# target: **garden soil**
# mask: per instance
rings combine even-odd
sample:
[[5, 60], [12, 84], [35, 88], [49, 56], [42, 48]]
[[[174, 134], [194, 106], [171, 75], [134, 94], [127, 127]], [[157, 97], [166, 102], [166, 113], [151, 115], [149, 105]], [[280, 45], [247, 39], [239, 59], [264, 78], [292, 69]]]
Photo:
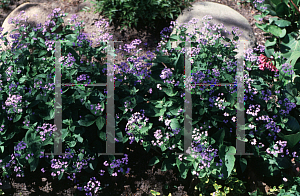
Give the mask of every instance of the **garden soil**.
[[[194, 187], [199, 181], [188, 173], [187, 179], [184, 180], [177, 177], [178, 171], [177, 167], [168, 171], [160, 171], [161, 163], [155, 166], [148, 166], [150, 159], [159, 153], [151, 149], [148, 154], [144, 150], [141, 144], [134, 143], [130, 145], [125, 143], [124, 153], [128, 154], [129, 164], [124, 166], [130, 168], [130, 175], [111, 177], [108, 175], [100, 176], [101, 185], [106, 187], [97, 195], [116, 195], [120, 196], [141, 195], [151, 195], [150, 190], [154, 190], [159, 192], [164, 195], [172, 194], [172, 196], [198, 195], [200, 194], [194, 191]], [[13, 176], [9, 179], [11, 183], [12, 188], [4, 191], [7, 195], [85, 195], [76, 189], [76, 183], [67, 179], [57, 180], [53, 180], [49, 172], [42, 173], [39, 169], [34, 172], [31, 172], [25, 167], [25, 177], [21, 178]], [[92, 19], [98, 20], [103, 18], [100, 14], [91, 12], [78, 12], [83, 6], [83, 0], [76, 1], [72, 0], [55, 0], [51, 1], [47, 0], [12, 0], [7, 9], [0, 9], [0, 27], [7, 16], [17, 7], [23, 3], [27, 2], [36, 3], [49, 3], [49, 9], [60, 8], [66, 13], [80, 15], [86, 24], [91, 24], [87, 33], [97, 32], [97, 27], [91, 23]], [[114, 35], [114, 40], [123, 41], [123, 44], [129, 44], [135, 39], [141, 39], [143, 43], [148, 43], [148, 45], [140, 44], [138, 48], [142, 48], [141, 55], [145, 55], [148, 50], [154, 51], [160, 39], [160, 31], [165, 27], [169, 26], [171, 20], [165, 21], [157, 21], [157, 30], [150, 30], [146, 27], [138, 30], [125, 30], [121, 32], [118, 23], [112, 25], [108, 32]], [[266, 39], [263, 32], [254, 25], [256, 21], [253, 16], [261, 13], [248, 5], [237, 5], [238, 0], [209, 0], [209, 2], [214, 2], [226, 5], [237, 11], [247, 19], [252, 28], [256, 38], [256, 44], [264, 45]], [[268, 192], [270, 186], [272, 186], [272, 179], [265, 179], [253, 168], [247, 167], [246, 171], [239, 178], [247, 182], [247, 192], [252, 192], [258, 188], [264, 192]], [[120, 123], [120, 128], [125, 128], [125, 123]], [[86, 174], [83, 172], [79, 174], [78, 179]], [[200, 2], [204, 0], [195, 0], [195, 2]], [[267, 20], [270, 16], [265, 17]]]

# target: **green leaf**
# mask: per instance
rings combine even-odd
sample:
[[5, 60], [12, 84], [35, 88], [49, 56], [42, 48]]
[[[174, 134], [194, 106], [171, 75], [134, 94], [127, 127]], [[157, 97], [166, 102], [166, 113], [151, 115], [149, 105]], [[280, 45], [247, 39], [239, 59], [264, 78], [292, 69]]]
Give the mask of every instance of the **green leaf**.
[[278, 18], [276, 17], [271, 17], [273, 18], [269, 18], [269, 23], [272, 24], [273, 22], [278, 20]]
[[178, 168], [180, 173], [181, 178], [186, 179], [189, 168], [184, 165], [184, 163], [181, 163]]
[[233, 83], [234, 79], [230, 74], [228, 74], [224, 73], [222, 77], [224, 76], [229, 83]]
[[290, 10], [286, 3], [282, 2], [283, 3], [278, 4], [275, 9], [276, 14], [281, 18], [284, 18], [285, 15], [289, 15], [290, 14]]
[[286, 89], [289, 94], [295, 96], [295, 98], [298, 94], [297, 93], [297, 88], [292, 85], [292, 83], [287, 83], [286, 85]]
[[286, 20], [280, 19], [282, 20], [279, 20], [275, 21], [275, 24], [279, 27], [287, 27], [291, 25], [291, 22]]
[[271, 38], [267, 40], [266, 39], [265, 47], [271, 47], [275, 45], [276, 43], [276, 41], [277, 39], [273, 37]]
[[290, 116], [286, 117], [289, 119], [287, 123], [285, 124], [288, 125], [289, 129], [290, 127], [292, 131], [295, 132], [300, 132], [300, 126], [298, 122], [294, 117]]
[[183, 74], [184, 72], [183, 73], [184, 69], [184, 65], [183, 67], [184, 63], [184, 58], [183, 54], [179, 53], [181, 54], [178, 54], [177, 58], [174, 64], [175, 70], [175, 74]]
[[281, 28], [274, 25], [269, 25], [267, 29], [270, 34], [271, 32], [274, 36], [282, 38], [286, 35], [286, 29], [281, 29]]
[[49, 140], [45, 142], [43, 142], [42, 146], [45, 146], [50, 144], [51, 145], [55, 144]]
[[27, 80], [27, 79], [26, 75], [24, 75], [19, 79], [19, 83], [22, 84]]
[[235, 147], [231, 146], [226, 146], [222, 145], [220, 149], [219, 154], [220, 158], [222, 159], [225, 164], [222, 165], [222, 170], [221, 170], [224, 176], [223, 176], [225, 179], [229, 177], [233, 169], [235, 162], [235, 158], [234, 153], [235, 155], [236, 151]]
[[152, 166], [155, 165], [160, 162], [160, 159], [156, 156], [154, 156], [149, 162], [148, 166]]
[[101, 130], [106, 123], [106, 119], [104, 117], [100, 116], [99, 116], [96, 121], [96, 125], [97, 125], [99, 132]]
[[276, 5], [276, 6], [282, 2], [281, 0], [271, 0], [272, 3]]
[[216, 142], [216, 144], [220, 147], [223, 143], [223, 142], [225, 135], [225, 131], [226, 130], [222, 129], [220, 130], [219, 130], [215, 133], [212, 135], [212, 137]]
[[265, 49], [265, 53], [268, 58], [269, 58], [274, 54], [274, 50], [275, 51], [273, 47], [266, 47]]
[[[175, 41], [179, 40], [179, 36], [175, 34], [172, 34], [169, 38], [170, 41]], [[180, 56], [179, 54], [178, 56]]]
[[65, 138], [68, 134], [68, 129], [63, 129], [61, 130], [62, 134], [61, 136], [62, 140], [63, 142]]
[[169, 39], [165, 46], [167, 50], [171, 50], [172, 46], [171, 47], [171, 43]]
[[[242, 174], [245, 170], [247, 166], [247, 160], [244, 158], [240, 158], [240, 165], [242, 172]], [[239, 155], [239, 157], [240, 157], [240, 156]]]
[[88, 114], [82, 118], [85, 118], [78, 121], [78, 123], [79, 125], [87, 127], [91, 126], [96, 120], [94, 120], [94, 116], [90, 114]]
[[143, 144], [143, 146], [147, 153], [148, 153], [151, 148], [151, 144], [150, 141], [145, 141], [141, 144]]
[[269, 25], [267, 24], [261, 24], [255, 23], [255, 24], [257, 27], [265, 32], [269, 32], [268, 31], [267, 29]]
[[293, 51], [291, 55], [287, 61], [290, 65], [292, 65], [293, 68], [294, 66], [298, 60], [300, 56], [300, 51]]
[[4, 150], [4, 146], [0, 146], [0, 148], [3, 154]]
[[300, 140], [300, 133], [293, 134], [287, 135], [281, 134], [283, 133], [278, 133], [278, 136], [282, 138], [283, 140], [287, 141], [288, 146], [291, 148], [293, 148]]
[[62, 180], [61, 179], [64, 173], [62, 172], [61, 172], [58, 177], [58, 180]]
[[23, 114], [17, 114], [14, 116], [13, 123], [17, 122], [21, 119], [22, 115]]
[[45, 56], [43, 55], [47, 54], [47, 50], [42, 50], [40, 51], [39, 52], [38, 57]]
[[170, 126], [172, 130], [179, 129], [180, 129], [181, 126], [180, 125], [177, 119], [171, 119], [171, 121]]
[[92, 159], [90, 164], [89, 162], [89, 167], [93, 170], [95, 170], [96, 167], [98, 162], [98, 159], [94, 159], [93, 161]]
[[38, 165], [39, 161], [39, 159], [35, 159], [37, 158], [33, 159], [33, 160], [30, 164], [30, 170], [31, 172], [35, 171]]
[[284, 57], [288, 59], [294, 51], [299, 51], [300, 49], [300, 41], [296, 39], [298, 36], [296, 32], [292, 32], [290, 33], [282, 39], [282, 42], [280, 44], [280, 50], [282, 53], [281, 55]]
[[[274, 7], [269, 4], [265, 4], [264, 7], [267, 7], [267, 10], [263, 11], [269, 15], [273, 16], [277, 16], [276, 11], [275, 13]], [[263, 10], [261, 9], [260, 9], [258, 10]]]
[[99, 134], [99, 138], [103, 141], [106, 141], [106, 132], [100, 132]]
[[14, 54], [12, 58], [15, 59], [23, 52], [20, 50], [16, 50], [18, 51], [14, 51]]
[[68, 145], [70, 146], [68, 147], [72, 147], [71, 148], [76, 146], [76, 142], [75, 141], [71, 141]]
[[280, 169], [287, 169], [293, 165], [291, 163], [290, 160], [287, 159], [287, 157], [275, 157], [276, 162], [275, 163], [279, 168]]
[[55, 110], [53, 109], [50, 110], [50, 115], [45, 117], [44, 119], [46, 120], [50, 120], [54, 119], [55, 114]]
[[256, 15], [252, 17], [254, 18], [254, 19], [258, 21], [261, 21], [259, 20], [265, 17], [262, 15]]
[[82, 143], [83, 142], [83, 138], [79, 135], [81, 134], [74, 134], [73, 137], [75, 137], [78, 141], [78, 142]]
[[163, 91], [170, 97], [176, 96], [178, 92], [177, 90], [176, 93], [173, 93], [173, 88], [163, 88]]

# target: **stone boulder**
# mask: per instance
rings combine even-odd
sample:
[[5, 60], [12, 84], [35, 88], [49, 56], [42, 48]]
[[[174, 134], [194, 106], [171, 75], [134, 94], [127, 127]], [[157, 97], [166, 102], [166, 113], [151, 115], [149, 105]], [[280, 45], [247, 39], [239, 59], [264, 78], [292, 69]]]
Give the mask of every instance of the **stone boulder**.
[[[246, 18], [233, 9], [227, 6], [218, 3], [210, 2], [197, 2], [193, 4], [192, 3], [192, 7], [184, 9], [182, 13], [178, 16], [177, 20], [177, 24], [173, 30], [171, 34], [176, 34], [176, 27], [186, 24], [188, 28], [186, 32], [191, 33], [194, 28], [193, 24], [188, 25], [188, 22], [195, 18], [199, 21], [194, 25], [198, 26], [200, 31], [204, 33], [204, 29], [201, 29], [204, 27], [203, 22], [207, 23], [207, 20], [202, 20], [206, 15], [210, 15], [213, 19], [209, 21], [210, 26], [222, 24], [224, 25], [223, 31], [221, 31], [221, 35], [230, 39], [233, 40], [233, 36], [224, 32], [225, 28], [231, 33], [233, 27], [239, 27], [238, 35], [242, 30], [243, 32], [239, 39], [241, 47], [238, 47], [238, 56], [243, 54], [244, 50], [244, 42], [245, 44], [245, 49], [250, 47], [254, 47], [255, 37], [251, 27]], [[172, 48], [176, 48], [179, 43], [172, 42]], [[196, 35], [197, 39], [199, 39], [199, 34]], [[216, 30], [212, 32], [218, 32]]]
[[[10, 18], [15, 18], [19, 16], [21, 11], [25, 11], [25, 14], [28, 18], [26, 22], [20, 20], [20, 25], [25, 24], [35, 28], [40, 22], [43, 26], [47, 20], [49, 20], [48, 16], [52, 14], [53, 10], [57, 8], [64, 8], [58, 13], [68, 13], [68, 15], [63, 18], [64, 22], [61, 27], [53, 32], [58, 33], [63, 29], [61, 28], [71, 24], [74, 26], [75, 22], [70, 22], [70, 20], [75, 13], [77, 17], [76, 22], [83, 21], [85, 23], [81, 25], [84, 26], [83, 33], [87, 33], [89, 35], [89, 39], [93, 41], [92, 47], [96, 47], [97, 43], [99, 37], [93, 37], [93, 35], [99, 35], [105, 31], [110, 31], [114, 27], [109, 27], [102, 25], [98, 28], [95, 21], [99, 21], [103, 20], [108, 21], [104, 17], [98, 14], [88, 14], [89, 17], [86, 17], [87, 13], [78, 11], [85, 7], [93, 7], [93, 4], [90, 2], [83, 2], [78, 5], [78, 9], [74, 10], [70, 8], [66, 8], [64, 4], [56, 1], [51, 1], [48, 3], [24, 3], [19, 6], [12, 11], [6, 18], [3, 23], [2, 28], [4, 28], [1, 34], [1, 28], [0, 31], [0, 36], [5, 32], [9, 32], [6, 37], [9, 41], [14, 40], [8, 36], [19, 32], [17, 31], [10, 33], [10, 32], [17, 27], [13, 24], [9, 24]], [[3, 50], [12, 49], [8, 46], [5, 46], [2, 40], [0, 40], [0, 46], [2, 46], [2, 50], [0, 47], [0, 52]], [[49, 33], [49, 28], [46, 28]]]
[[[24, 3], [16, 8], [7, 16], [2, 25], [3, 31], [0, 27], [0, 37], [6, 32], [9, 32], [6, 36], [7, 40], [10, 42], [14, 39], [9, 36], [20, 32], [18, 30], [11, 32], [12, 30], [16, 29], [16, 24], [9, 24], [11, 18], [15, 19], [19, 16], [21, 16], [20, 25], [24, 24], [31, 27], [36, 28], [40, 23], [43, 27], [47, 20], [51, 19], [47, 17], [52, 14], [53, 10], [57, 8], [64, 8], [58, 13], [68, 13], [68, 16], [63, 17], [64, 23], [58, 28], [53, 33], [58, 33], [62, 31], [63, 27], [69, 25], [73, 25], [76, 23], [70, 21], [73, 15], [77, 16], [76, 22], [84, 21], [85, 22], [81, 25], [85, 28], [80, 31], [83, 33], [87, 33], [89, 38], [93, 42], [91, 47], [95, 47], [98, 45], [99, 37], [105, 30], [106, 34], [114, 27], [108, 27], [103, 25], [97, 26], [96, 21], [101, 21], [106, 20], [101, 15], [97, 14], [88, 14], [89, 17], [87, 17], [87, 13], [78, 11], [87, 6], [92, 8], [92, 3], [90, 2], [79, 3], [77, 10], [73, 10], [72, 7], [68, 8], [58, 1], [51, 1], [48, 3]], [[12, 43], [9, 43], [6, 47], [3, 42], [0, 38], [0, 53], [2, 51], [11, 50]], [[40, 33], [39, 36], [45, 39], [45, 36]], [[46, 29], [49, 33], [50, 28], [46, 26]], [[21, 10], [25, 12], [25, 14], [20, 14]], [[27, 21], [24, 20], [26, 15]], [[32, 52], [31, 48], [29, 51]]]
[[[13, 40], [10, 36], [14, 34], [19, 33], [18, 29], [17, 31], [11, 32], [12, 30], [16, 29], [16, 25], [14, 24], [9, 24], [12, 17], [15, 21], [19, 15], [20, 17], [21, 15], [20, 25], [25, 24], [26, 26], [30, 25], [32, 27], [36, 27], [40, 23], [44, 24], [48, 19], [47, 17], [53, 12], [51, 12], [46, 8], [46, 4], [44, 3], [24, 3], [15, 9], [8, 15], [3, 24], [2, 27], [3, 28], [2, 35], [6, 32], [8, 32], [9, 33], [5, 36], [9, 42]], [[7, 46], [4, 45], [4, 41], [0, 40], [1, 42], [1, 50], [4, 50], [11, 49], [11, 43]], [[21, 11], [25, 11], [25, 14], [28, 18], [26, 22], [24, 21], [25, 17], [20, 14]], [[60, 26], [55, 32], [57, 33], [59, 32], [63, 29]]]

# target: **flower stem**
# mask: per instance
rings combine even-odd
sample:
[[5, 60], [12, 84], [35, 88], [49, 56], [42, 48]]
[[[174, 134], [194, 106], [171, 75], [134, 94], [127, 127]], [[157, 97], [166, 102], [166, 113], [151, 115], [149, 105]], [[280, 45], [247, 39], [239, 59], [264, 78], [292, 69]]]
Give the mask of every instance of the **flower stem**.
[[290, 1], [298, 12], [300, 15], [300, 11], [299, 10], [292, 0], [290, 0]]

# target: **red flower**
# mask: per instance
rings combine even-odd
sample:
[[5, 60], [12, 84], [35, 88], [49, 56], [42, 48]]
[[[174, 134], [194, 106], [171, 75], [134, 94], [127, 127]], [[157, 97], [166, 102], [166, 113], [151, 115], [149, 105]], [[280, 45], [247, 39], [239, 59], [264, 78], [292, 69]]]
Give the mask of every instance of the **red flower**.
[[268, 60], [272, 60], [271, 59], [267, 57], [262, 54], [260, 54], [259, 58], [258, 56], [259, 60], [259, 69], [261, 70], [265, 70], [263, 69], [267, 68], [272, 71], [276, 71], [277, 73], [278, 69], [272, 64], [272, 62]]

